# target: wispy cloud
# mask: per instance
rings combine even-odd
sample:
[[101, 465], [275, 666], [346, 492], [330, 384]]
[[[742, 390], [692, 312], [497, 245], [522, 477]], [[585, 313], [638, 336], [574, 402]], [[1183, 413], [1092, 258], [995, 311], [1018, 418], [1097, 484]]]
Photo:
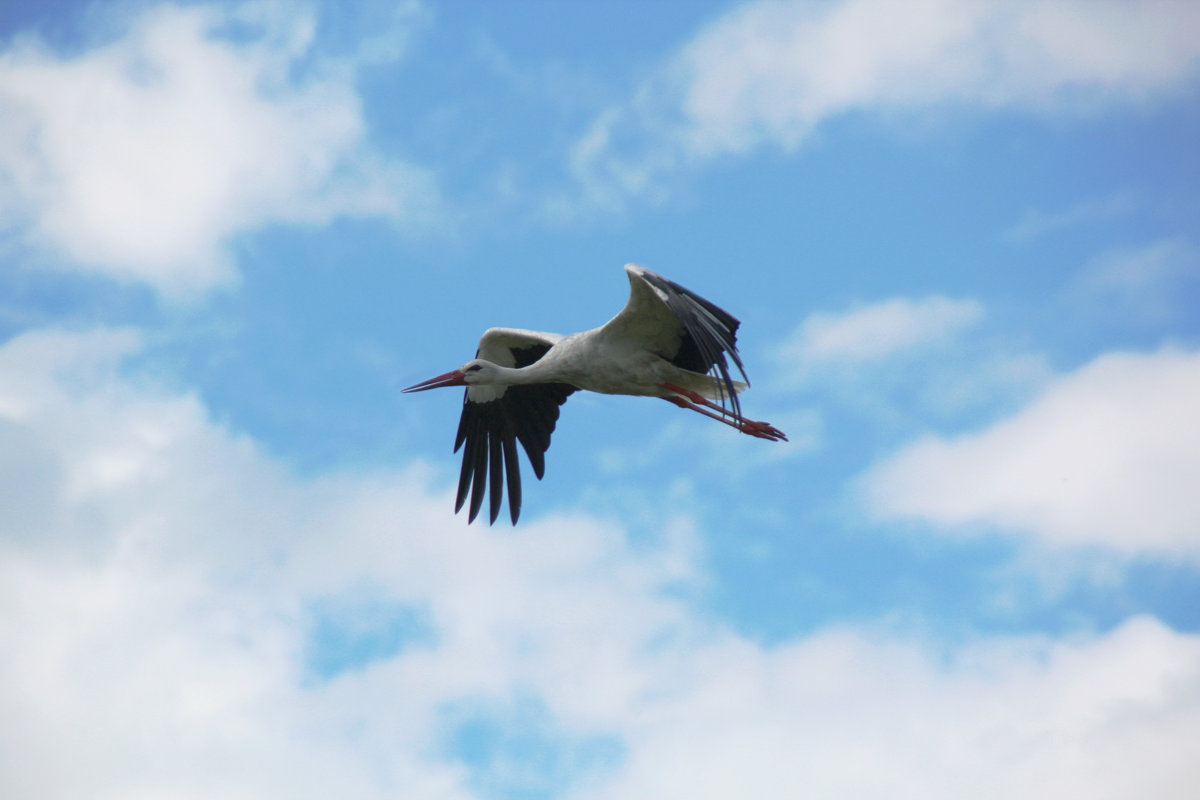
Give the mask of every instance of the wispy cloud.
[[1044, 356], [1010, 337], [997, 337], [992, 325], [984, 325], [988, 313], [978, 300], [937, 295], [920, 298], [896, 297], [838, 312], [816, 311], [804, 319], [771, 353], [776, 369], [768, 391], [795, 399], [797, 390], [815, 394], [809, 402], [817, 402], [824, 416], [853, 414], [861, 425], [892, 434], [954, 420], [960, 424], [979, 415], [1002, 413], [1027, 398], [1053, 374]]
[[1130, 193], [1122, 192], [1101, 197], [1084, 199], [1064, 209], [1053, 211], [1026, 209], [1019, 221], [1003, 232], [1003, 239], [1009, 242], [1022, 244], [1062, 230], [1085, 224], [1102, 222], [1131, 212], [1136, 206], [1136, 200]]
[[[0, 792], [9, 797], [235, 794], [258, 797], [393, 796], [471, 798], [526, 789], [579, 797], [776, 796], [803, 785], [813, 797], [873, 793], [954, 797], [986, 785], [998, 796], [1062, 797], [1067, 787], [1089, 797], [1185, 797], [1194, 763], [1188, 743], [1200, 734], [1200, 700], [1187, 688], [1200, 678], [1200, 641], [1147, 618], [1134, 618], [1111, 632], [1068, 639], [982, 637], [951, 647], [871, 626], [835, 627], [766, 647], [723, 626], [681, 598], [705, 576], [691, 521], [663, 519], [664, 537], [634, 545], [620, 528], [576, 515], [543, 515], [512, 531], [465, 525], [449, 514], [450, 496], [424, 468], [297, 477], [247, 438], [220, 427], [195, 395], [152, 382], [131, 363], [141, 345], [135, 333], [37, 331], [0, 346], [0, 616]], [[313, 648], [338, 635], [365, 641], [359, 665], [312, 663]]]
[[929, 0], [900, 4], [879, 0], [847, 0], [831, 3], [764, 1], [742, 5], [701, 30], [645, 81], [628, 103], [605, 110], [581, 138], [572, 156], [571, 167], [590, 198], [612, 205], [630, 197], [652, 197], [661, 192], [663, 180], [681, 169], [724, 154], [743, 154], [765, 146], [794, 150], [826, 121], [854, 111], [902, 116], [940, 108], [1013, 109], [1042, 114], [1098, 109], [1114, 103], [1142, 103], [1193, 82], [1200, 71], [1200, 7], [1186, 0], [1147, 4], [1120, 0], [1036, 2]]
[[1100, 254], [1087, 265], [1075, 283], [1073, 290], [1076, 297], [1106, 316], [1117, 315], [1124, 319], [1136, 319], [1155, 322], [1169, 321], [1181, 313], [1190, 313], [1194, 301], [1189, 292], [1200, 286], [1200, 249], [1184, 237], [1170, 237], [1135, 246], [1115, 247]]
[[823, 436], [821, 415], [812, 408], [790, 408], [775, 402], [765, 407], [742, 395], [743, 412], [753, 418], [763, 417], [788, 435], [788, 443], [765, 447], [760, 440], [738, 434], [727, 427], [708, 423], [698, 417], [670, 414], [653, 437], [629, 446], [614, 446], [601, 450], [598, 455], [599, 465], [608, 473], [628, 475], [633, 471], [661, 471], [664, 465], [678, 463], [686, 451], [693, 467], [702, 467], [729, 480], [739, 480], [764, 467], [778, 467], [782, 462], [809, 456], [821, 448]]
[[1056, 381], [1026, 408], [982, 431], [953, 438], [927, 437], [882, 460], [863, 477], [862, 484], [871, 513], [878, 519], [920, 519], [951, 533], [989, 528], [1017, 531], [1051, 547], [1103, 547], [1122, 554], [1151, 554], [1195, 560], [1200, 554], [1200, 502], [1194, 487], [1200, 484], [1200, 420], [1194, 410], [1200, 402], [1200, 354], [1168, 349], [1149, 355], [1109, 354]]
[[982, 319], [983, 307], [975, 300], [933, 296], [920, 299], [894, 298], [840, 313], [816, 312], [807, 317], [776, 349], [775, 358], [797, 383], [821, 369], [849, 369], [935, 346], [952, 338]]
[[55, 255], [38, 261], [133, 282], [144, 282], [169, 295], [188, 296], [237, 279], [230, 248], [236, 236], [269, 223], [323, 223], [337, 216], [378, 216], [404, 224], [427, 223], [437, 195], [430, 173], [414, 165], [382, 157], [370, 147], [349, 61], [324, 61], [314, 51], [314, 20], [311, 12], [268, 3], [233, 6], [152, 6], [129, 18], [119, 37], [64, 55], [33, 38], [16, 39], [0, 58], [0, 226]]

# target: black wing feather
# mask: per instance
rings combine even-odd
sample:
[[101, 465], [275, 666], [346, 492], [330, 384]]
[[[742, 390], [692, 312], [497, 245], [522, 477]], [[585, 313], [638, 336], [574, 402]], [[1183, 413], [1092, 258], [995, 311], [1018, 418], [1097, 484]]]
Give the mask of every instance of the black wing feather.
[[522, 499], [521, 490], [519, 461], [515, 441], [509, 437], [503, 439], [503, 446], [507, 487], [510, 504], [510, 515], [512, 524], [516, 524]]
[[649, 270], [642, 270], [641, 275], [649, 283], [665, 295], [665, 301], [669, 309], [684, 327], [685, 334], [678, 350], [671, 361], [682, 368], [703, 373], [714, 371], [720, 385], [723, 404], [726, 400], [734, 416], [740, 418], [740, 405], [726, 358], [726, 353], [732, 359], [745, 382], [750, 384], [736, 346], [736, 334], [740, 321], [724, 310], [682, 286]]
[[481, 508], [490, 481], [489, 524], [494, 523], [502, 506], [504, 489], [507, 484], [511, 521], [515, 524], [519, 516], [522, 499], [519, 464], [516, 447], [518, 440], [527, 455], [538, 479], [544, 476], [544, 457], [559, 416], [559, 407], [576, 388], [567, 384], [551, 383], [508, 387], [498, 399], [483, 403], [471, 402], [466, 396], [455, 444], [455, 452], [465, 445], [456, 503], [456, 512], [461, 509], [470, 493], [469, 522], [473, 521]]
[[490, 490], [490, 519], [493, 523], [498, 516], [503, 499], [504, 485], [504, 465], [502, 455], [502, 441], [507, 441], [506, 437], [494, 434], [489, 436]]
[[489, 408], [475, 421], [476, 436], [468, 443], [472, 448], [471, 456], [472, 466], [472, 473], [475, 479], [471, 494], [469, 520], [473, 520], [481, 507], [486, 485], [489, 427], [487, 418], [494, 415], [494, 409]]

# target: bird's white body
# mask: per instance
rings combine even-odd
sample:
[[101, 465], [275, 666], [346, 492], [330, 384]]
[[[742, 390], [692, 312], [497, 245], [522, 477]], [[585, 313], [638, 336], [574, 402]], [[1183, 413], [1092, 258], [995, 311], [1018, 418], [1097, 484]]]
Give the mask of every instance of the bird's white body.
[[[540, 332], [493, 328], [486, 331], [482, 340], [519, 335], [554, 343], [537, 362], [523, 368], [507, 367], [493, 362], [490, 367], [466, 375], [469, 399], [486, 402], [499, 396], [507, 386], [555, 382], [567, 383], [578, 389], [604, 394], [667, 397], [673, 394], [664, 384], [678, 385], [713, 400], [721, 399], [721, 386], [710, 376], [679, 368], [658, 354], [649, 351], [633, 340], [605, 335], [604, 327], [565, 336]], [[735, 389], [740, 392], [748, 386], [744, 382], [734, 381]], [[483, 360], [477, 359], [464, 365], [464, 369]]]
[[756, 437], [778, 441], [787, 438], [770, 424], [744, 419], [736, 396], [749, 385], [730, 378], [726, 355], [744, 373], [734, 340], [739, 321], [700, 296], [642, 267], [630, 264], [625, 267], [631, 287], [629, 300], [621, 312], [603, 326], [568, 336], [520, 329], [490, 328], [481, 337], [476, 358], [457, 369], [404, 390], [415, 391], [447, 386], [467, 386], [455, 449], [465, 445], [456, 511], [471, 491], [471, 521], [481, 506], [487, 480], [491, 485], [491, 521], [495, 520], [502, 501], [503, 481], [506, 477], [513, 523], [520, 509], [520, 481], [515, 442], [521, 442], [539, 479], [544, 468], [544, 456], [562, 403], [575, 389], [610, 394], [659, 397], [710, 417]]

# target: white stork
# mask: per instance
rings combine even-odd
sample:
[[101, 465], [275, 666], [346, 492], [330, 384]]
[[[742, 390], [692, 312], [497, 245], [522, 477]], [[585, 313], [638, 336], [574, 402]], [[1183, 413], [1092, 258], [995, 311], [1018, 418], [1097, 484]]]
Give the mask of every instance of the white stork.
[[516, 524], [521, 506], [521, 486], [516, 441], [521, 443], [539, 480], [544, 474], [544, 457], [559, 415], [559, 407], [577, 388], [601, 393], [659, 397], [729, 425], [746, 434], [773, 441], [786, 440], [784, 433], [767, 423], [743, 418], [737, 395], [749, 385], [731, 378], [725, 355], [731, 357], [744, 380], [747, 376], [736, 348], [737, 318], [683, 287], [641, 266], [625, 265], [631, 288], [629, 300], [621, 312], [600, 328], [568, 335], [492, 327], [482, 335], [475, 358], [460, 368], [404, 389], [405, 393], [450, 386], [467, 386], [454, 451], [465, 445], [455, 508], [457, 514], [470, 493], [469, 523], [478, 515], [490, 476], [490, 524], [496, 522], [507, 483], [511, 521]]

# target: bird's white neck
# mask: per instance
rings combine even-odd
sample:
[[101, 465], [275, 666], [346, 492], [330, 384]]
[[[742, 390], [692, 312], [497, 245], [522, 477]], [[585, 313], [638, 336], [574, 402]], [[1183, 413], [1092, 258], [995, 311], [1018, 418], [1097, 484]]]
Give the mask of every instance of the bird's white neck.
[[489, 371], [488, 380], [480, 382], [488, 385], [509, 386], [547, 382], [554, 379], [547, 368], [550, 365], [540, 360], [525, 367], [516, 368], [503, 366], [493, 363]]

